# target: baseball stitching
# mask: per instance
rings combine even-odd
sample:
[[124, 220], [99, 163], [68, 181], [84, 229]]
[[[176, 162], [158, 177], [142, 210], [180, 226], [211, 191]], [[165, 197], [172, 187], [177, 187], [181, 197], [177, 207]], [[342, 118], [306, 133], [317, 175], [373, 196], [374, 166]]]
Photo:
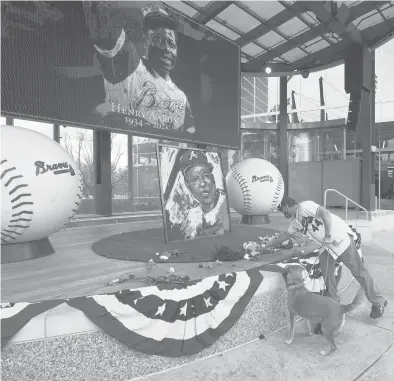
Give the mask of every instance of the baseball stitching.
[[279, 201], [281, 191], [283, 182], [282, 176], [280, 176], [280, 177], [277, 184], [273, 199], [273, 202], [272, 202], [270, 211], [274, 211], [277, 207], [279, 205], [277, 205]]
[[15, 239], [23, 233], [30, 225], [33, 215], [33, 202], [31, 193], [28, 193], [29, 189], [28, 184], [23, 183], [23, 177], [21, 174], [17, 174], [15, 167], [11, 167], [6, 159], [0, 162], [1, 166], [1, 174], [0, 178], [3, 183], [4, 191], [8, 191], [9, 195], [13, 197], [11, 200], [11, 204], [13, 212], [12, 217], [8, 222], [4, 228], [2, 225], [1, 234], [1, 239], [2, 243], [5, 243]]
[[249, 213], [249, 212], [251, 208], [251, 193], [249, 188], [247, 182], [239, 171], [234, 167], [232, 169], [232, 174], [234, 178], [238, 183], [240, 187], [243, 194], [243, 198], [244, 206], [240, 213], [243, 215]]
[[62, 229], [66, 228], [66, 226], [72, 219], [75, 215], [78, 210], [82, 199], [83, 189], [83, 179], [81, 174], [80, 171], [78, 171], [79, 181], [78, 191], [76, 197], [76, 199], [74, 203], [74, 206], [67, 220], [63, 225]]

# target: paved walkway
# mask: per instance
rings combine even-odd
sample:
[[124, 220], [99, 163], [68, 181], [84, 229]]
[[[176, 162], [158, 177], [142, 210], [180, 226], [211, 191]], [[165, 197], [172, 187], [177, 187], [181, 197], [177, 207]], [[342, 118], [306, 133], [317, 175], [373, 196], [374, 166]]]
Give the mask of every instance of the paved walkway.
[[[146, 381], [240, 381], [256, 380], [261, 381], [296, 381], [300, 380], [317, 381], [333, 380], [350, 381], [385, 381], [394, 380], [394, 289], [393, 285], [394, 267], [394, 245], [393, 232], [375, 233], [373, 243], [365, 244], [363, 252], [369, 270], [378, 283], [389, 303], [383, 318], [377, 321], [369, 318], [370, 305], [367, 300], [362, 307], [348, 315], [347, 322], [342, 332], [337, 338], [338, 350], [328, 357], [323, 357], [318, 354], [319, 349], [326, 343], [321, 335], [305, 336], [302, 323], [298, 323], [295, 342], [288, 347], [284, 342], [289, 328], [285, 328], [271, 334], [265, 340], [257, 340], [238, 348], [185, 366], [177, 369], [142, 378]], [[347, 303], [354, 297], [358, 284], [354, 281], [342, 296], [342, 302]]]

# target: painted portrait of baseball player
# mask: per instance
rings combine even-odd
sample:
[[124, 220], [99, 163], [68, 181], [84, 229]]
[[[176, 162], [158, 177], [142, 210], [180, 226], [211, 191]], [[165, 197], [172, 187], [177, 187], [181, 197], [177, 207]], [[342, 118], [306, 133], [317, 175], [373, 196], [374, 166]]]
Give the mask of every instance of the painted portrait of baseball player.
[[95, 107], [94, 112], [101, 120], [120, 123], [144, 130], [149, 127], [161, 130], [183, 131], [194, 135], [195, 129], [194, 122], [189, 101], [186, 95], [171, 79], [171, 73], [177, 62], [178, 52], [177, 37], [177, 22], [162, 8], [156, 4], [148, 4], [143, 7], [136, 1], [136, 6], [141, 8], [133, 10], [140, 12], [142, 20], [141, 36], [130, 36], [130, 30], [139, 30], [135, 27], [126, 29], [126, 23], [134, 22], [127, 19], [131, 16], [126, 13], [116, 14], [115, 2], [84, 2], [84, 13], [94, 47], [96, 63], [102, 72], [105, 95], [103, 102]]
[[162, 194], [164, 222], [167, 242], [192, 239], [203, 236], [222, 235], [231, 232], [229, 209], [220, 155], [214, 152], [192, 149], [181, 149], [176, 147], [160, 146], [158, 148], [160, 175], [160, 185]]

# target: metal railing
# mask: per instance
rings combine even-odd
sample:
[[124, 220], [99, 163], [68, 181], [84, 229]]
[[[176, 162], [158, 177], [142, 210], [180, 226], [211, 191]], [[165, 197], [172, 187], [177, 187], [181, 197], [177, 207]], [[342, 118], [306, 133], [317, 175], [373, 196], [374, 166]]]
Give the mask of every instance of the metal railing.
[[341, 196], [345, 198], [345, 219], [347, 223], [348, 217], [347, 219], [348, 213], [348, 203], [349, 201], [356, 206], [366, 212], [366, 216], [368, 221], [370, 219], [370, 215], [367, 209], [363, 207], [345, 195], [335, 189], [327, 189], [324, 193], [324, 208], [326, 208], [327, 204], [327, 194], [328, 192], [332, 192], [336, 193]]

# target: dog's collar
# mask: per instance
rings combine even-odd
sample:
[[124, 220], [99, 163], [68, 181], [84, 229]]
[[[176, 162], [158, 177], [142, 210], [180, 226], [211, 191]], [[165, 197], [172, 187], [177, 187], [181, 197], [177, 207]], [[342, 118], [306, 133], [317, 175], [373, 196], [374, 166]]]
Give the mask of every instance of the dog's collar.
[[289, 289], [298, 288], [302, 286], [304, 286], [305, 279], [301, 282], [296, 284], [293, 284], [287, 285], [288, 290]]
[[309, 275], [306, 276], [306, 277], [301, 280], [303, 281], [295, 284], [286, 285], [288, 289], [298, 288], [304, 286], [305, 280], [307, 279]]
[[288, 285], [286, 281], [286, 285], [287, 289], [291, 289], [296, 288], [303, 286], [304, 286], [305, 281], [309, 276], [308, 272], [305, 267], [301, 265], [307, 273], [307, 276], [302, 279], [302, 282], [294, 284], [292, 284]]

